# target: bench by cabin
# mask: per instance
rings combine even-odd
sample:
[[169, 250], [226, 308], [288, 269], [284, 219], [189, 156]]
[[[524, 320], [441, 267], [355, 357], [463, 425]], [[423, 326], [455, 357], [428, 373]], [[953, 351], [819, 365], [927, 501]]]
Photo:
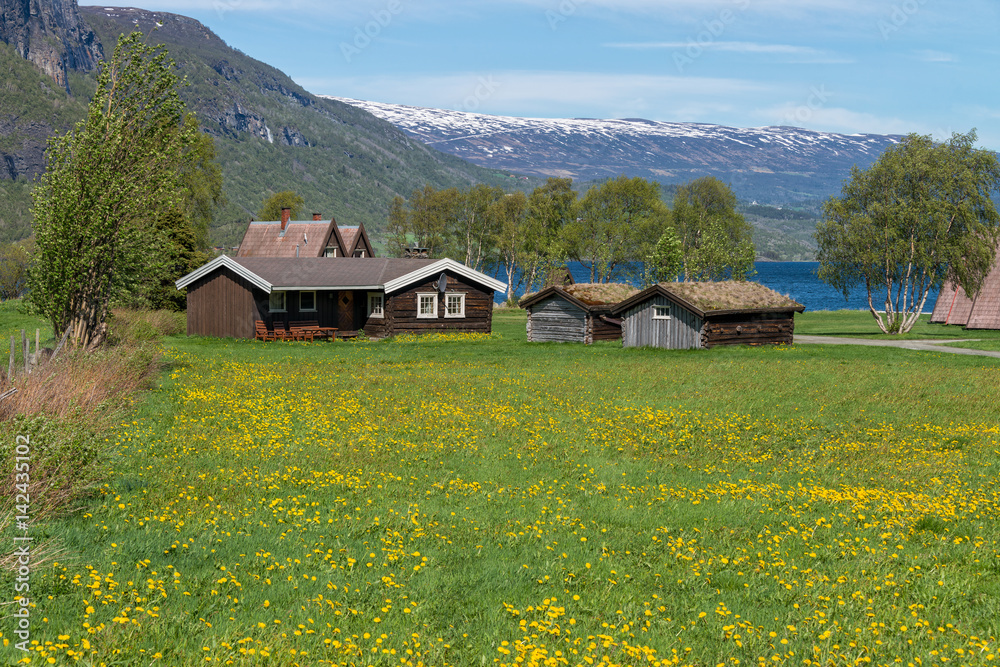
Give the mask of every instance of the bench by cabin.
[[534, 294], [527, 295], [519, 301], [519, 306], [527, 311], [526, 333], [528, 342], [580, 342], [587, 344], [602, 340], [620, 340], [622, 335], [621, 320], [611, 316], [612, 307], [623, 299], [635, 294], [638, 290], [628, 285], [616, 284], [592, 284], [583, 283], [550, 286]]
[[623, 347], [658, 347], [672, 349], [705, 349], [720, 345], [792, 344], [795, 312], [804, 312], [804, 306], [758, 283], [737, 281], [719, 282], [662, 283], [651, 287], [617, 304], [612, 310], [612, 315], [622, 318]]
[[231, 257], [223, 255], [176, 281], [177, 289], [187, 289], [188, 334], [222, 337], [255, 338], [260, 320], [272, 332], [308, 325], [310, 329], [336, 329], [337, 338], [361, 334], [380, 339], [398, 334], [437, 331], [491, 333], [494, 292], [506, 290], [506, 284], [449, 259], [342, 258], [335, 262], [323, 257]]

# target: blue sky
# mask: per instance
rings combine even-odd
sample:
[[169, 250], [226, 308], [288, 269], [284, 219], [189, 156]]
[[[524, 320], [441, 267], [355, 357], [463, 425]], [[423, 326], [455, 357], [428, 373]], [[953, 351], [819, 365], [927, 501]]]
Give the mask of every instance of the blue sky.
[[[1000, 67], [1000, 2], [993, 0], [354, 0], [350, 2], [309, 0], [147, 0], [141, 8], [183, 14], [200, 20], [232, 46], [282, 70], [311, 92], [379, 101], [513, 116], [627, 118], [715, 123], [743, 127], [786, 125], [846, 133], [920, 133], [942, 138], [977, 127], [980, 145], [1000, 150], [1000, 91], [996, 73]], [[135, 2], [112, 2], [109, 6], [135, 6]]]

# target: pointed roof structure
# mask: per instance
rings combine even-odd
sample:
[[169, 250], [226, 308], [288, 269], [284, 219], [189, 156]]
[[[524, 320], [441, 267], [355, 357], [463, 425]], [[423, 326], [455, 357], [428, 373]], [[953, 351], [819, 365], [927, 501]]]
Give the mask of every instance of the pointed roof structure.
[[975, 299], [970, 298], [961, 286], [950, 282], [944, 284], [938, 296], [930, 322], [964, 326], [968, 329], [1000, 329], [1000, 246], [998, 246], [997, 255], [992, 268]]
[[322, 220], [320, 214], [314, 213], [311, 221], [289, 221], [287, 210], [283, 210], [282, 221], [250, 221], [237, 252], [237, 257], [363, 257], [370, 258], [376, 255], [363, 225], [355, 227], [339, 227], [334, 219]]

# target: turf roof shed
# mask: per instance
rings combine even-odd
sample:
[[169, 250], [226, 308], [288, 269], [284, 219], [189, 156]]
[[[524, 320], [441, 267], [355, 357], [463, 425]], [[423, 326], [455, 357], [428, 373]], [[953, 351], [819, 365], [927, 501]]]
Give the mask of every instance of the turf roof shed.
[[621, 321], [610, 316], [611, 308], [620, 301], [638, 292], [634, 287], [621, 284], [581, 284], [548, 287], [537, 293], [523, 297], [519, 303], [528, 313], [526, 328], [528, 342], [579, 342], [590, 344], [597, 340], [617, 340], [621, 338]]
[[804, 312], [804, 306], [758, 283], [734, 281], [708, 282], [662, 283], [651, 287], [617, 304], [611, 314], [622, 319], [624, 347], [652, 346], [673, 349], [709, 348], [719, 345], [791, 344], [793, 340], [794, 312]]

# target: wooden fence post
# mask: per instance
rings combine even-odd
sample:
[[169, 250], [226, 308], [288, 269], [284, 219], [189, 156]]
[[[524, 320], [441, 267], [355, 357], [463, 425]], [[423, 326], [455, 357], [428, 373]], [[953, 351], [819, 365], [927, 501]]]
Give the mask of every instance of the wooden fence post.
[[70, 327], [67, 327], [65, 331], [50, 360], [50, 361], [54, 361], [56, 357], [59, 353], [65, 344], [70, 332]]
[[12, 382], [14, 381], [16, 345], [15, 344], [15, 335], [11, 333], [9, 354], [8, 377], [8, 381]]

